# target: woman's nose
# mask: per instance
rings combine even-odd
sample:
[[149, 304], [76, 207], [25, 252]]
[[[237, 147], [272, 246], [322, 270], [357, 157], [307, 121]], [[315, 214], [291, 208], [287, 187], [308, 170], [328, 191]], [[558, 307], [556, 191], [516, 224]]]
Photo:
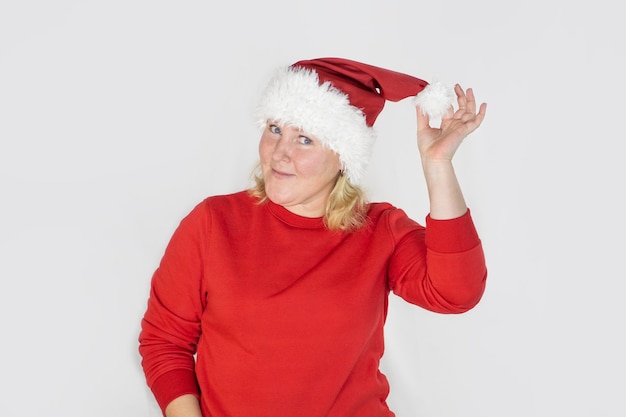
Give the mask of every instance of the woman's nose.
[[272, 158], [276, 161], [285, 160], [289, 160], [291, 155], [291, 150], [290, 141], [284, 136], [283, 136], [277, 140], [274, 147], [272, 154]]

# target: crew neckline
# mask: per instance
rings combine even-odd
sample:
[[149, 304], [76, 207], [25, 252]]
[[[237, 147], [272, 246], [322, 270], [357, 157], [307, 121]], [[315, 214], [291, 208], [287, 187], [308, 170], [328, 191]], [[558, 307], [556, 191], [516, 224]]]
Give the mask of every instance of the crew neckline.
[[298, 215], [290, 211], [283, 206], [277, 204], [268, 199], [267, 206], [271, 213], [282, 222], [294, 227], [310, 229], [318, 229], [325, 228], [323, 217], [306, 217]]

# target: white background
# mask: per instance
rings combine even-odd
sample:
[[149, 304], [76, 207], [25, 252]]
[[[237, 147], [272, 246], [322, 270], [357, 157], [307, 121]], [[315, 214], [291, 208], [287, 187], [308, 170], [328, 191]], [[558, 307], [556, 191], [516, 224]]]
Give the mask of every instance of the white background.
[[[136, 341], [153, 271], [178, 221], [205, 196], [244, 189], [255, 158], [258, 133], [250, 117], [260, 90], [276, 66], [316, 57], [341, 56], [435, 80], [474, 87], [478, 100], [489, 102], [485, 124], [464, 143], [456, 157], [457, 170], [485, 248], [489, 270], [488, 288], [481, 303], [471, 312], [454, 317], [428, 313], [392, 297], [387, 330], [387, 352], [382, 365], [392, 384], [389, 404], [399, 417], [626, 416], [624, 222], [624, 121], [625, 75], [623, 14], [618, 11], [619, 2], [526, 1], [522, 2], [471, 1], [413, 2], [394, 0], [341, 2], [337, 0], [237, 2], [118, 0], [0, 1], [0, 15], [0, 403], [4, 416], [160, 416], [140, 369]], [[389, 104], [376, 122], [379, 137], [366, 182], [371, 200], [391, 201], [422, 223], [428, 208], [414, 137], [414, 113], [409, 101]]]

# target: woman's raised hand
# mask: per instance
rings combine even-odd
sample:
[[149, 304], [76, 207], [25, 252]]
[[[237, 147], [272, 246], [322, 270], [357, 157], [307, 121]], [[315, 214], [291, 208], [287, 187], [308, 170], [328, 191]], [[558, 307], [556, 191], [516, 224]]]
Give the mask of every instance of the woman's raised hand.
[[443, 117], [439, 128], [431, 127], [429, 117], [423, 113], [420, 107], [416, 107], [418, 132], [417, 133], [418, 147], [423, 162], [451, 161], [453, 157], [464, 138], [479, 127], [485, 117], [486, 109], [486, 103], [481, 104], [478, 112], [473, 90], [469, 87], [465, 92], [458, 83], [454, 89], [457, 96], [458, 108], [455, 112], [452, 105], [447, 114]]

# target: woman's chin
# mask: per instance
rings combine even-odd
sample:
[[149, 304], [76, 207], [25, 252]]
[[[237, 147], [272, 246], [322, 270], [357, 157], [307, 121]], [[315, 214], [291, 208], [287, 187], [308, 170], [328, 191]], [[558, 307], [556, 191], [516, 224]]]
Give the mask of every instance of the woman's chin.
[[280, 205], [284, 205], [288, 204], [291, 199], [288, 194], [284, 193], [277, 192], [270, 189], [266, 189], [266, 195], [269, 200], [273, 203]]

